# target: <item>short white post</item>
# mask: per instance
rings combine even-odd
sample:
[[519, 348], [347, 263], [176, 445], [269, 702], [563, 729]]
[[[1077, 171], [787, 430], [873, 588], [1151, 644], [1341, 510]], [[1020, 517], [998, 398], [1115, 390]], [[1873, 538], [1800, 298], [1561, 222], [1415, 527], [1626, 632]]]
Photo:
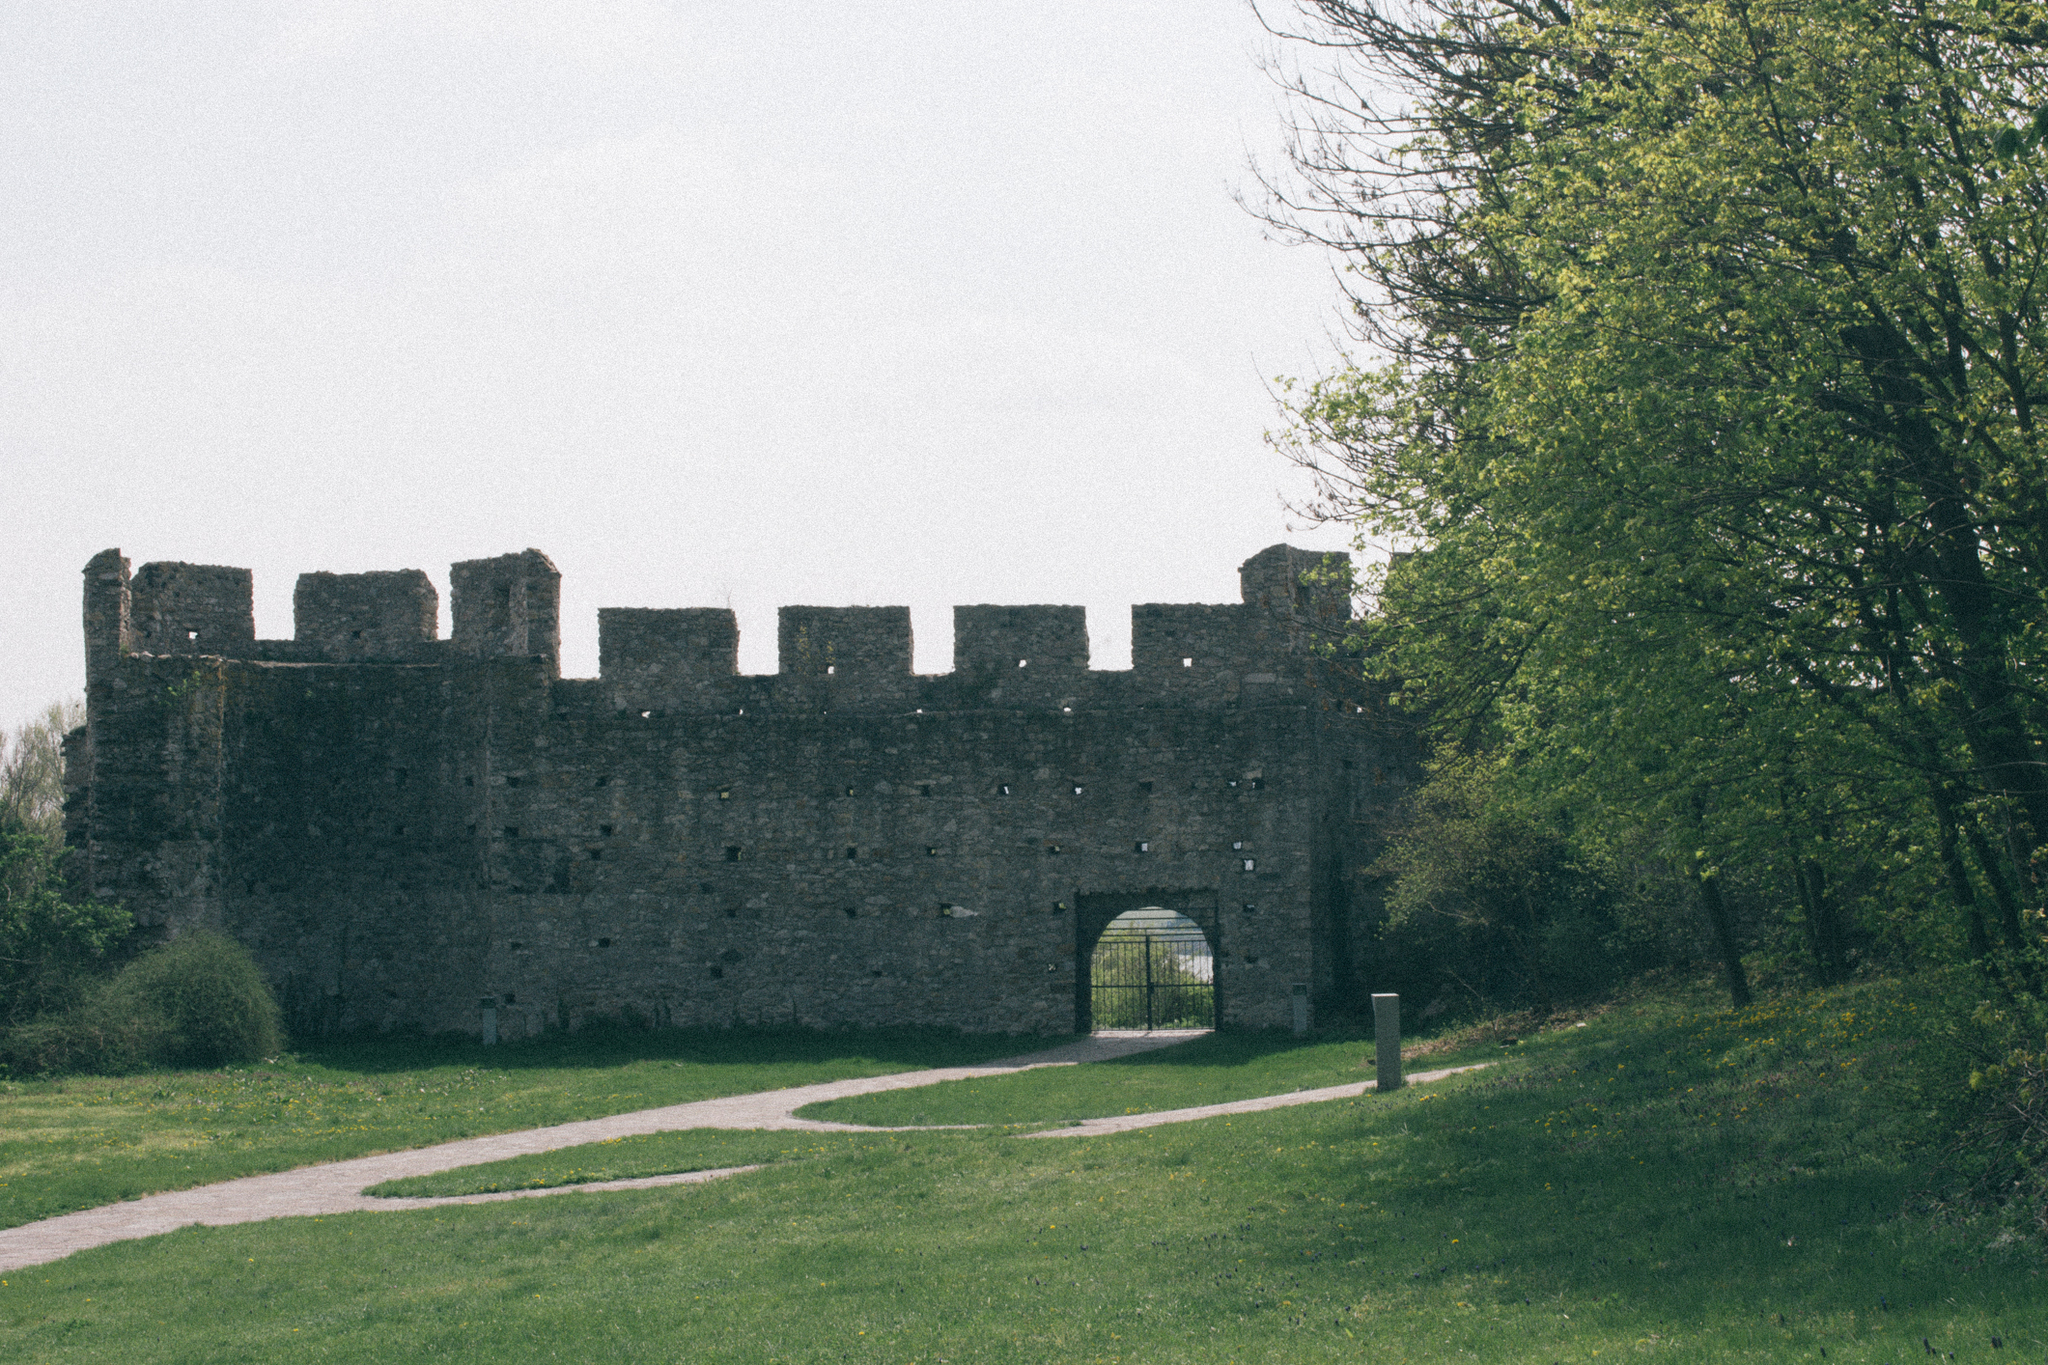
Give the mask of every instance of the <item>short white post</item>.
[[1292, 1030], [1295, 1035], [1305, 1035], [1309, 1030], [1309, 1002], [1308, 985], [1304, 983], [1294, 983], [1291, 987], [1292, 1019]]
[[1382, 1093], [1400, 1088], [1403, 1084], [1400, 1049], [1400, 1015], [1398, 994], [1372, 994], [1372, 1001], [1375, 1023], [1377, 1089]]
[[496, 1044], [498, 1040], [497, 1015], [495, 999], [486, 998], [479, 1001], [482, 1015], [482, 1043], [487, 1046]]

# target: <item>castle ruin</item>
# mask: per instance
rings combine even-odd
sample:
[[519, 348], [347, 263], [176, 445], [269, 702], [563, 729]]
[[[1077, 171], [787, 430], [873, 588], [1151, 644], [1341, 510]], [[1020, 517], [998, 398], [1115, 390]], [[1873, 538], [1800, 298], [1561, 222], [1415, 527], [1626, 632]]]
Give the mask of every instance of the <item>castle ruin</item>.
[[451, 635], [438, 639], [438, 592], [421, 571], [301, 575], [292, 640], [256, 639], [249, 570], [96, 556], [84, 570], [88, 722], [65, 742], [72, 875], [84, 891], [125, 904], [157, 936], [204, 924], [236, 936], [258, 956], [301, 1035], [390, 1027], [525, 1035], [610, 1014], [666, 1025], [930, 1025], [1032, 1034], [1088, 1029], [1090, 949], [1120, 912], [1158, 906], [1195, 920], [1210, 943], [1217, 1024], [1248, 1029], [1294, 1023], [1301, 987], [1313, 1010], [1346, 1000], [1357, 974], [1351, 928], [1382, 817], [1413, 764], [1361, 719], [1357, 677], [1316, 648], [1350, 617], [1349, 577], [1317, 555], [1277, 544], [1243, 563], [1241, 604], [1134, 606], [1131, 670], [1091, 670], [1083, 609], [1069, 606], [957, 606], [953, 672], [915, 675], [907, 608], [782, 608], [777, 674], [740, 675], [734, 613], [709, 609], [603, 609], [598, 679], [559, 676], [559, 573], [538, 550], [452, 566]]

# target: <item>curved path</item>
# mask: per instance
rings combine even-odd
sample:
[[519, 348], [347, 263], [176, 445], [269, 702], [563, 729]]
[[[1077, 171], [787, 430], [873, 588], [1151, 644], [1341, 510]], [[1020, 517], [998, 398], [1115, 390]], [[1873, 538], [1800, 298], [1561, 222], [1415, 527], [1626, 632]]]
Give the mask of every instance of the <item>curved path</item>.
[[[675, 1105], [246, 1177], [83, 1210], [0, 1231], [0, 1273], [23, 1269], [108, 1243], [158, 1235], [191, 1224], [224, 1225], [283, 1217], [410, 1209], [562, 1194], [698, 1183], [754, 1169], [744, 1166], [598, 1183], [436, 1198], [367, 1197], [362, 1191], [385, 1181], [628, 1136], [696, 1128], [771, 1129], [822, 1131], [904, 1131], [796, 1118], [793, 1111], [823, 1100], [1121, 1057], [1186, 1041], [1207, 1030], [1095, 1035], [1055, 1049], [975, 1066], [930, 1069], [837, 1081]], [[1085, 1136], [1355, 1096], [1375, 1087], [1368, 1082], [1187, 1109], [1103, 1118], [1025, 1135], [1033, 1137]], [[1414, 1074], [1409, 1081], [1422, 1084], [1473, 1067]]]

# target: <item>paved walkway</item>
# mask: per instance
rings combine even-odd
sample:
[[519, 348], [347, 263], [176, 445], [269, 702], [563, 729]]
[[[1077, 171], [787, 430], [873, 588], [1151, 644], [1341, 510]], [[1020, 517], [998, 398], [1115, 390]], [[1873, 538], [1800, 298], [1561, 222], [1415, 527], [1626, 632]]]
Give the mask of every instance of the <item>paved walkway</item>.
[[[341, 1161], [166, 1193], [75, 1212], [0, 1231], [0, 1274], [43, 1263], [107, 1243], [157, 1235], [191, 1224], [224, 1225], [282, 1217], [410, 1209], [550, 1195], [699, 1183], [758, 1167], [734, 1167], [611, 1182], [438, 1198], [367, 1197], [362, 1190], [386, 1181], [622, 1137], [695, 1128], [770, 1129], [821, 1131], [903, 1131], [795, 1118], [795, 1110], [824, 1100], [1126, 1056], [1187, 1041], [1205, 1030], [1099, 1034], [1047, 1051], [966, 1067], [940, 1068], [850, 1079], [669, 1106]], [[1370, 1081], [1197, 1108], [1113, 1117], [1027, 1134], [1032, 1137], [1078, 1137], [1360, 1095], [1375, 1085]], [[1409, 1081], [1422, 1084], [1472, 1067], [1414, 1074]]]

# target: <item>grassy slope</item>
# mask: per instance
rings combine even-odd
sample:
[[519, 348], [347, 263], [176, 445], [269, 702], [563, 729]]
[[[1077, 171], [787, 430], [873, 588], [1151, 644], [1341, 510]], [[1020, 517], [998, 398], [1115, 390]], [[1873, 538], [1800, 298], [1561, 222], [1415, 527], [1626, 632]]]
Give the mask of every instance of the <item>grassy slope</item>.
[[0, 1083], [0, 1228], [143, 1194], [324, 1161], [669, 1104], [848, 1077], [986, 1060], [1033, 1047], [1032, 1041], [942, 1034], [693, 1033], [679, 1032], [545, 1038], [491, 1049], [464, 1042], [392, 1040], [312, 1051], [258, 1067], [226, 1071]]
[[2048, 1346], [2048, 1297], [2037, 1249], [1986, 1258], [1967, 1234], [1899, 1217], [1911, 1181], [1899, 1120], [1869, 1090], [1912, 1013], [1865, 989], [1770, 1002], [1740, 1014], [1645, 1006], [1524, 1044], [1504, 1066], [1427, 1089], [1087, 1140], [978, 1134], [857, 1135], [816, 1156], [713, 1185], [209, 1229], [101, 1249], [14, 1276], [0, 1290], [0, 1358], [31, 1360], [436, 1359], [994, 1361], [1586, 1360], [1625, 1353], [1688, 1360], [1918, 1360], [1922, 1338], [1959, 1359], [2039, 1360]]
[[443, 1197], [521, 1189], [538, 1189], [741, 1166], [824, 1159], [876, 1150], [878, 1139], [868, 1134], [783, 1130], [690, 1129], [625, 1137], [379, 1183], [364, 1192], [379, 1197]]
[[[1345, 1038], [1306, 1044], [1284, 1033], [1210, 1035], [1169, 1049], [1076, 1068], [1049, 1068], [984, 1080], [968, 1080], [822, 1102], [798, 1111], [803, 1118], [877, 1126], [1056, 1123], [1096, 1117], [1151, 1112], [1359, 1082], [1373, 1078], [1370, 1040]], [[1409, 1062], [1410, 1071], [1497, 1059], [1499, 1047], [1470, 1047]]]

